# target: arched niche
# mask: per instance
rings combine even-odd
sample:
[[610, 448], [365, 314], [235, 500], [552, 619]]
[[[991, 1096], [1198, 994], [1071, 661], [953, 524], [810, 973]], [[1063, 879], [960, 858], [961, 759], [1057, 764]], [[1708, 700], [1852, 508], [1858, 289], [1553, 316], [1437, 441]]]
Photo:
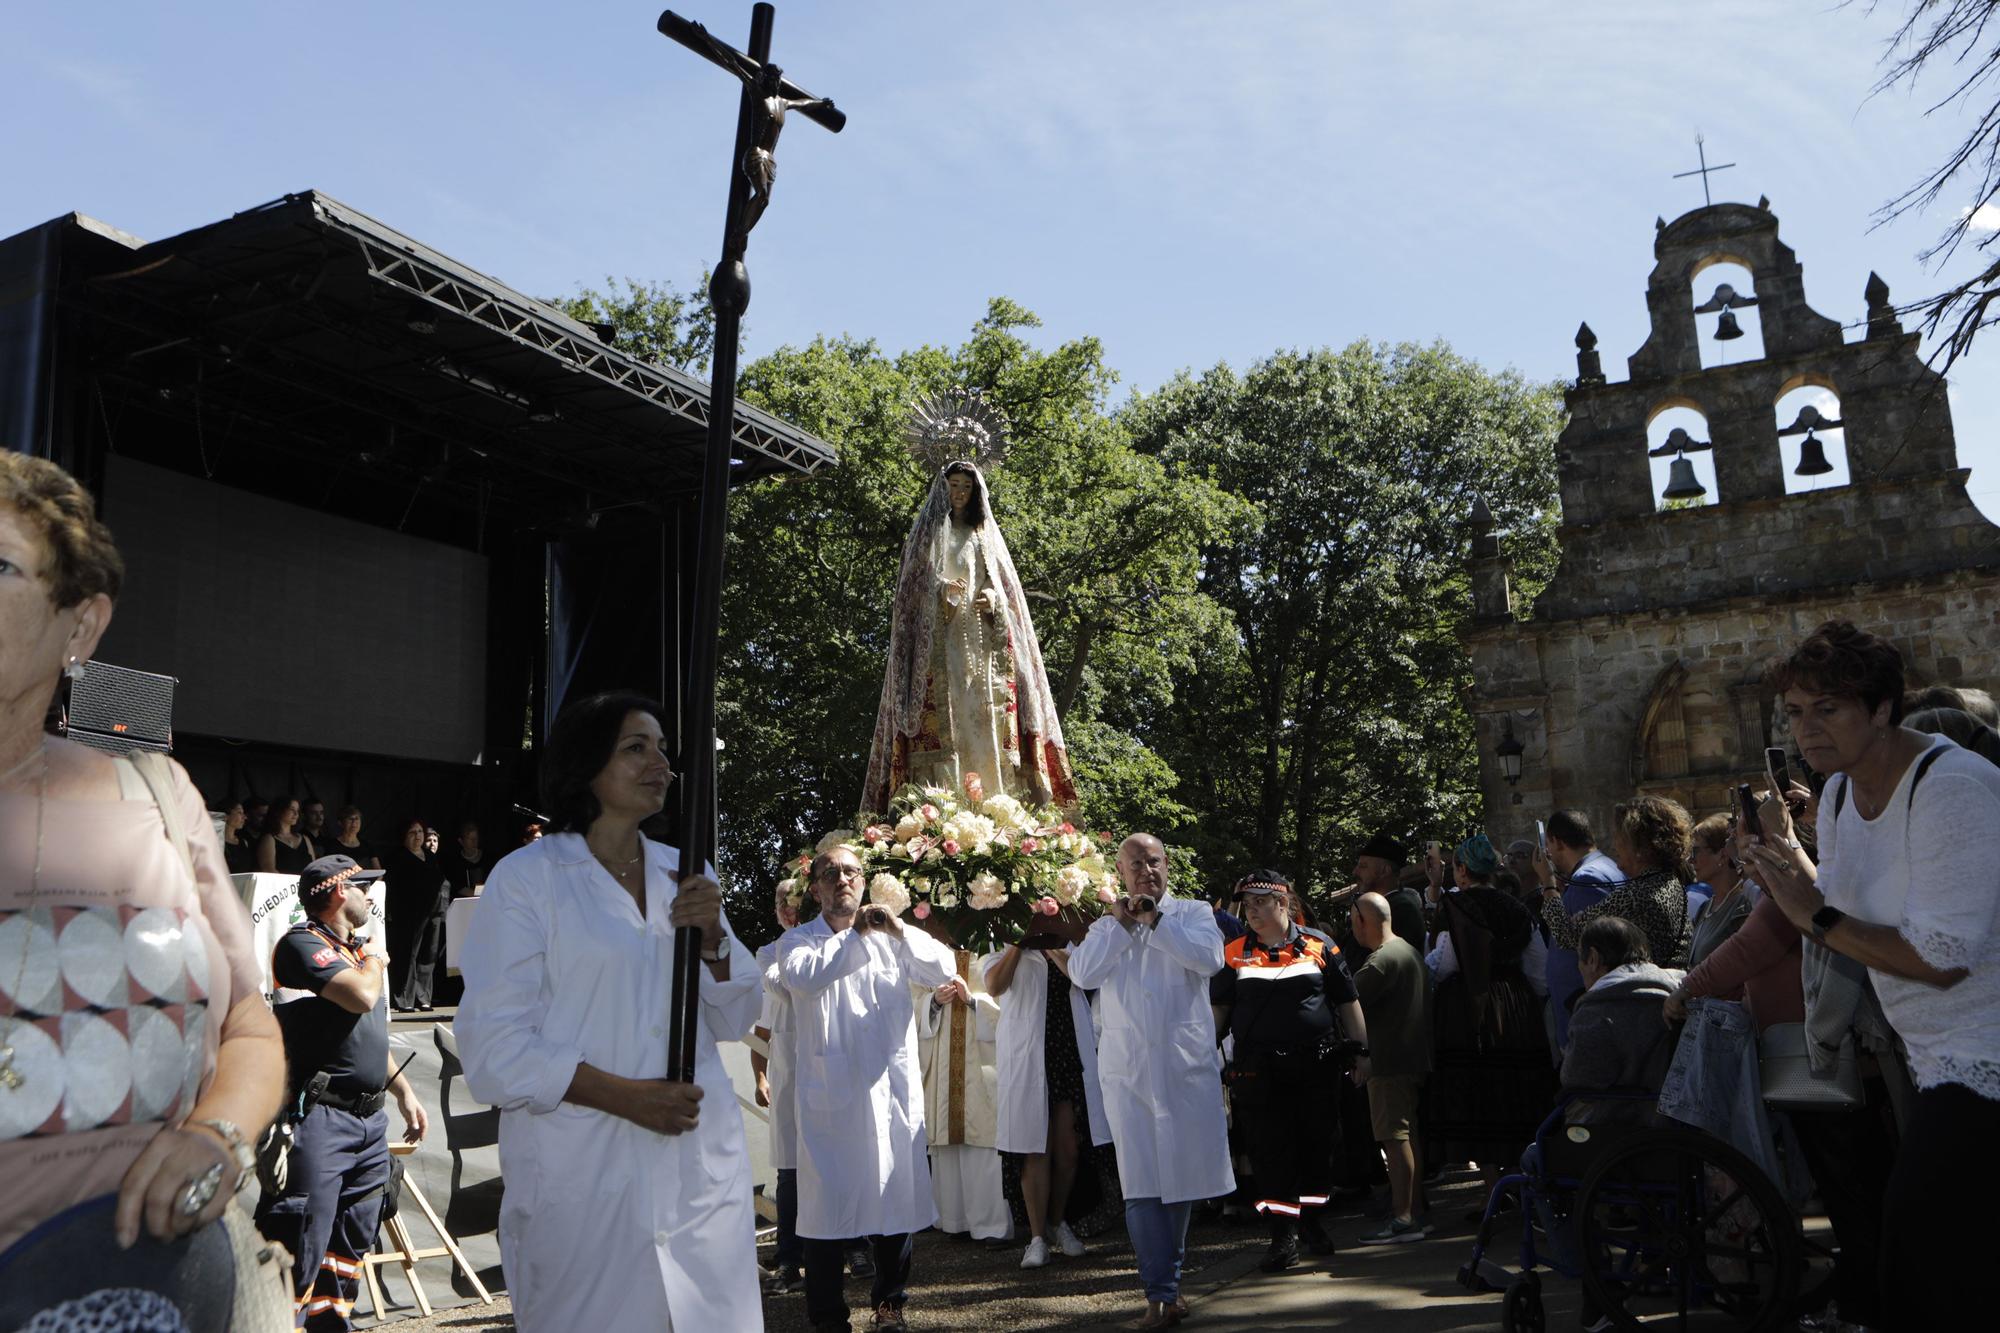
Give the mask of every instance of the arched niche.
[[1682, 431], [1689, 443], [1703, 447], [1688, 450], [1685, 454], [1705, 492], [1698, 500], [1681, 502], [1671, 507], [1680, 508], [1717, 503], [1720, 498], [1708, 425], [1705, 414], [1693, 400], [1681, 396], [1662, 401], [1653, 408], [1648, 421], [1646, 439], [1655, 511], [1667, 509], [1670, 505], [1663, 494], [1670, 478], [1674, 455], [1667, 450], [1676, 430]]
[[[1695, 314], [1695, 331], [1701, 366], [1704, 370], [1764, 359], [1765, 351], [1761, 315], [1751, 271], [1744, 261], [1726, 253], [1718, 253], [1706, 256], [1690, 270], [1689, 299]], [[1725, 320], [1725, 311], [1742, 336], [1721, 341], [1715, 336]]]
[[[1820, 374], [1804, 374], [1786, 381], [1774, 406], [1786, 493], [1798, 493], [1845, 485], [1851, 480], [1847, 453], [1839, 395], [1832, 380]], [[1799, 471], [1807, 434], [1800, 426], [1810, 427], [1811, 437], [1820, 443], [1820, 453], [1832, 470], [1822, 474], [1799, 475]]]
[[1631, 776], [1635, 783], [1680, 778], [1690, 773], [1692, 766], [1682, 695], [1689, 671], [1684, 663], [1676, 661], [1664, 668], [1655, 681], [1641, 715], [1632, 755]]

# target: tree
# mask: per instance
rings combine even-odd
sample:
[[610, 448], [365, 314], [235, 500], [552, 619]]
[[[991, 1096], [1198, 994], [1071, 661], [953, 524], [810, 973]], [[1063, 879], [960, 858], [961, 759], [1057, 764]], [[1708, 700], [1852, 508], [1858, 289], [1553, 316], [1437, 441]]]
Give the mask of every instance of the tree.
[[706, 294], [708, 279], [706, 272], [691, 292], [683, 293], [669, 284], [605, 278], [606, 291], [581, 287], [576, 295], [550, 302], [572, 318], [584, 323], [609, 326], [613, 348], [649, 363], [670, 365], [698, 374], [707, 374], [714, 348], [715, 317]]
[[1554, 443], [1563, 411], [1556, 388], [1486, 371], [1443, 347], [1356, 345], [1342, 351], [1282, 352], [1238, 375], [1222, 365], [1197, 379], [1184, 374], [1121, 414], [1139, 449], [1184, 475], [1200, 475], [1255, 504], [1262, 524], [1228, 532], [1204, 551], [1200, 588], [1232, 616], [1233, 632], [1200, 637], [1195, 671], [1137, 733], [1181, 775], [1179, 799], [1205, 816], [1191, 841], [1218, 879], [1256, 864], [1288, 869], [1310, 890], [1347, 883], [1352, 848], [1374, 827], [1459, 833], [1478, 819], [1473, 727], [1462, 702], [1471, 670], [1455, 634], [1469, 611], [1464, 520], [1476, 491], [1485, 495], [1530, 596], [1554, 572], [1556, 505]]
[[[1978, 229], [1989, 233], [1972, 248], [1990, 252], [2000, 240], [2000, 226], [1993, 225], [1992, 214], [2000, 209], [2000, 98], [1994, 95], [2000, 79], [2000, 0], [1906, 0], [1909, 10], [1891, 40], [1883, 63], [1888, 67], [1873, 91], [1882, 92], [1904, 83], [1914, 88], [1923, 74], [1947, 64], [1949, 89], [1926, 109], [1926, 116], [1955, 105], [1971, 108], [1976, 119], [1961, 141], [1934, 170], [1877, 210], [1878, 227], [1911, 211], [1926, 211], [1956, 182], [1973, 182], [1971, 200], [1921, 258], [1926, 262], [1951, 259]], [[1945, 335], [1938, 353], [1945, 371], [1970, 348], [1979, 331], [2000, 321], [2000, 255], [1991, 253], [1978, 273], [1906, 308], [1917, 316], [1924, 333]]]
[[743, 488], [733, 499], [723, 620], [719, 726], [726, 743], [720, 777], [724, 882], [747, 895], [731, 908], [738, 925], [762, 934], [769, 920], [768, 893], [784, 854], [851, 820], [862, 788], [888, 645], [888, 614], [903, 541], [931, 481], [901, 442], [908, 406], [924, 393], [954, 385], [979, 388], [1009, 416], [1010, 453], [988, 478], [993, 502], [1028, 594], [1083, 792], [1086, 823], [1119, 830], [1145, 825], [1170, 836], [1190, 817], [1172, 798], [1180, 779], [1137, 738], [1134, 726], [1170, 704], [1175, 677], [1193, 668], [1202, 638], [1223, 632], [1227, 620], [1199, 587], [1201, 551], [1249, 522], [1247, 509], [1206, 478], [1136, 450], [1105, 406], [1114, 379], [1094, 338], [1038, 351], [1022, 335], [1036, 317], [1012, 302], [996, 299], [957, 350], [924, 347], [890, 358], [869, 340], [822, 338], [760, 358], [742, 376], [741, 396], [837, 446], [841, 463], [811, 477], [770, 477]]

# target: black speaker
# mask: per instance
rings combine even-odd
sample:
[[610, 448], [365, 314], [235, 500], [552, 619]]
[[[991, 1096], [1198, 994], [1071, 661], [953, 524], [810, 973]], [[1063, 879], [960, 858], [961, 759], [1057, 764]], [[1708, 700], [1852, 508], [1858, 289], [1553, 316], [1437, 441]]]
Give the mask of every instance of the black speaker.
[[177, 678], [94, 661], [87, 664], [84, 676], [70, 685], [66, 735], [72, 740], [115, 755], [142, 749], [169, 753], [172, 746], [172, 710]]

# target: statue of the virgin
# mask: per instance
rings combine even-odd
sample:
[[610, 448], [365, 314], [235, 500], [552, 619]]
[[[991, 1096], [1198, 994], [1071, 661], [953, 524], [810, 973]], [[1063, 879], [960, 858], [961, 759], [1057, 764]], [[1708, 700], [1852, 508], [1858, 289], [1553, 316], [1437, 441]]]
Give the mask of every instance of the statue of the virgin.
[[890, 798], [908, 783], [964, 789], [966, 774], [975, 773], [985, 796], [1007, 793], [1026, 804], [1074, 805], [1076, 797], [1066, 749], [1032, 620], [1007, 546], [993, 515], [982, 467], [995, 463], [1004, 449], [1004, 419], [974, 390], [950, 390], [917, 404], [907, 434], [912, 448], [932, 471], [932, 485], [904, 546], [894, 602], [888, 660], [861, 807], [867, 813], [887, 812]]

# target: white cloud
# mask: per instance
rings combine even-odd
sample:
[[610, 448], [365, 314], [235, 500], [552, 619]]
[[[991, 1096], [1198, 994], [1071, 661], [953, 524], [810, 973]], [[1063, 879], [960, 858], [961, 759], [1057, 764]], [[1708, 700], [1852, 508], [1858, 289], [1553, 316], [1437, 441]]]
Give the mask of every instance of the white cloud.
[[1975, 209], [1969, 208], [1961, 210], [1961, 216], [1969, 219], [1969, 228], [1975, 231], [2000, 231], [2000, 204], [1989, 202], [1980, 205]]

